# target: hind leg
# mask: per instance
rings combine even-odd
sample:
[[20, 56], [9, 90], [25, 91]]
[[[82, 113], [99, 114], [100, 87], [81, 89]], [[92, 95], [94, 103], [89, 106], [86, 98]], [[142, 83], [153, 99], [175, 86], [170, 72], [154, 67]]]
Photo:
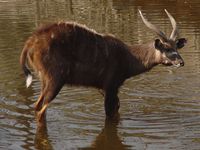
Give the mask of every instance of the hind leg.
[[41, 91], [41, 93], [37, 101], [34, 105], [35, 105], [35, 111], [39, 111], [42, 107], [44, 96], [43, 91]]
[[39, 112], [37, 114], [37, 119], [39, 122], [44, 119], [45, 113], [46, 110], [50, 102], [54, 99], [61, 89], [64, 84], [64, 82], [55, 80], [51, 80], [51, 82], [49, 82], [45, 85], [47, 85], [45, 89], [44, 87], [43, 98], [43, 105]]
[[44, 91], [45, 87], [45, 83], [43, 80], [42, 85], [41, 92], [39, 97], [37, 101], [36, 101], [34, 105], [35, 105], [35, 111], [39, 111], [42, 107], [44, 98]]

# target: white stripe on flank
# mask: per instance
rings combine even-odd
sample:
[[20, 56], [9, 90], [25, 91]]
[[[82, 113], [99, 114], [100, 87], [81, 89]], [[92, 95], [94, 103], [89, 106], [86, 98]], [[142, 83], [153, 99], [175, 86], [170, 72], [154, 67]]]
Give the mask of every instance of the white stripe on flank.
[[32, 76], [30, 75], [29, 74], [26, 80], [26, 86], [27, 88], [31, 85], [32, 81]]

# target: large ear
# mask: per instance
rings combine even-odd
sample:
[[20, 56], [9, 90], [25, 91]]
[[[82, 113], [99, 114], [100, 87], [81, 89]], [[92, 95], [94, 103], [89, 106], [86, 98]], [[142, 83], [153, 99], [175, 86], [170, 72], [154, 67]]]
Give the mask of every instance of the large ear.
[[184, 38], [181, 38], [177, 40], [176, 43], [177, 49], [182, 49], [180, 48], [184, 47], [187, 42], [188, 41]]
[[154, 45], [157, 50], [161, 50], [163, 46], [162, 47], [162, 43], [160, 39], [156, 39]]

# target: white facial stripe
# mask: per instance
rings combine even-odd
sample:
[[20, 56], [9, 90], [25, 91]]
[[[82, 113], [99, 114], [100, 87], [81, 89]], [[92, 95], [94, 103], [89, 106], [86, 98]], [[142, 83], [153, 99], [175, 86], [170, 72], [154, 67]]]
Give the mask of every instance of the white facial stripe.
[[173, 52], [170, 54], [174, 55], [178, 55], [178, 53], [177, 52]]

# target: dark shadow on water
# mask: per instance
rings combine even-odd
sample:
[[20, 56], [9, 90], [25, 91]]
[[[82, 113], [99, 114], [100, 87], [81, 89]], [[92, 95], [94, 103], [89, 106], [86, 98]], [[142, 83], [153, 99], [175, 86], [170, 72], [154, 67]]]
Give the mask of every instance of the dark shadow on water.
[[119, 136], [118, 137], [118, 132], [117, 127], [119, 123], [120, 118], [119, 114], [118, 117], [117, 117], [113, 119], [107, 119], [106, 118], [104, 127], [101, 132], [96, 138], [91, 145], [91, 146], [83, 148], [78, 148], [81, 150], [126, 150], [131, 149], [131, 146], [123, 144], [123, 142]]

